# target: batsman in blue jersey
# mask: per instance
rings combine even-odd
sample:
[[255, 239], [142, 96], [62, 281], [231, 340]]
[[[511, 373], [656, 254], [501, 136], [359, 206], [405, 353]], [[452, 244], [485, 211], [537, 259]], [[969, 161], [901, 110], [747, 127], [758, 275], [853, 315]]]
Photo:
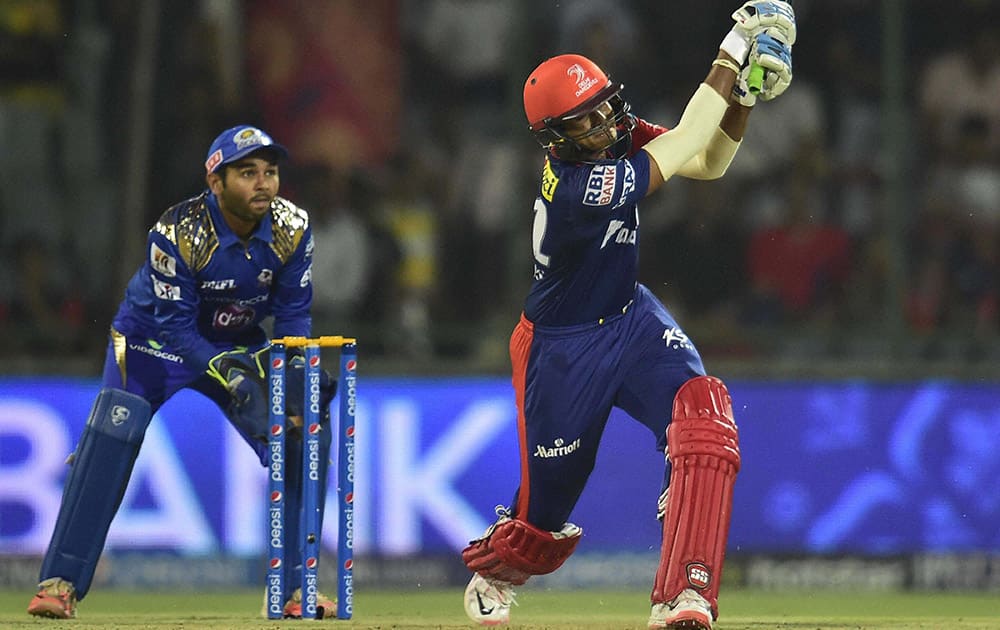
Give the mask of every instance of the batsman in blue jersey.
[[736, 24], [724, 40], [707, 76], [693, 94], [678, 124], [670, 131], [634, 116], [621, 93], [623, 88], [586, 57], [567, 53], [545, 60], [526, 78], [523, 106], [532, 132], [546, 151], [532, 229], [534, 280], [510, 342], [520, 448], [520, 484], [510, 508], [498, 508], [498, 521], [463, 551], [463, 561], [474, 574], [463, 596], [466, 614], [481, 625], [507, 624], [516, 586], [557, 569], [576, 549], [583, 530], [568, 520], [593, 469], [599, 443], [612, 407], [618, 407], [649, 428], [667, 463], [657, 505], [663, 533], [659, 564], [653, 583], [648, 628], [710, 628], [718, 613], [717, 600], [740, 452], [730, 396], [722, 380], [707, 375], [695, 346], [665, 306], [637, 278], [641, 201], [675, 175], [700, 179], [721, 178], [736, 153], [757, 95], [746, 86], [755, 67], [766, 70], [760, 95], [765, 101], [781, 94], [791, 81], [791, 47], [795, 39], [794, 13], [785, 2], [750, 1], [733, 14]]
[[[260, 129], [243, 125], [223, 131], [210, 146], [205, 163], [207, 190], [166, 210], [148, 233], [144, 262], [131, 279], [111, 327], [100, 392], [70, 462], [58, 519], [40, 571], [39, 591], [27, 608], [31, 615], [62, 619], [75, 617], [77, 602], [87, 594], [114, 515], [118, 511], [147, 427], [157, 409], [182, 387], [197, 390], [216, 403], [265, 464], [268, 418], [264, 380], [269, 337], [261, 323], [271, 318], [274, 336], [310, 336], [311, 322], [313, 237], [307, 212], [279, 195], [279, 162], [288, 151]], [[302, 448], [290, 442], [302, 438], [299, 427], [289, 426], [286, 510], [295, 515], [300, 501]], [[322, 387], [325, 399], [321, 438], [320, 511], [322, 515], [330, 441], [328, 409], [336, 384], [325, 374]], [[301, 582], [301, 551], [294, 545], [286, 550], [287, 583]], [[288, 391], [304, 391], [302, 356], [289, 359]], [[286, 616], [301, 616], [301, 597], [298, 589], [284, 607]], [[301, 426], [302, 399], [288, 399], [288, 415]], [[289, 519], [287, 540], [298, 540], [297, 519]], [[326, 616], [333, 616], [335, 603], [321, 596]]]

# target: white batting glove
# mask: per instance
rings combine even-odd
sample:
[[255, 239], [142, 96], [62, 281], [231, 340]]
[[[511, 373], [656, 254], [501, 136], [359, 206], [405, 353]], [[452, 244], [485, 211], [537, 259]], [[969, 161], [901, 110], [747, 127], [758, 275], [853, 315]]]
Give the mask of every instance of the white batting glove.
[[796, 25], [794, 11], [789, 3], [779, 0], [750, 0], [731, 15], [736, 24], [720, 44], [720, 49], [730, 55], [742, 66], [746, 61], [754, 37], [767, 29], [778, 29], [789, 46], [795, 43], [796, 35]]
[[735, 28], [743, 32], [747, 38], [751, 39], [762, 31], [776, 28], [781, 32], [784, 40], [790, 46], [796, 42], [796, 24], [794, 10], [790, 4], [781, 0], [749, 0], [731, 16], [737, 23]]
[[750, 62], [748, 68], [756, 64], [765, 69], [764, 81], [758, 96], [765, 101], [771, 100], [782, 94], [789, 86], [792, 80], [792, 46], [783, 40], [783, 33], [777, 28], [765, 30], [754, 37], [749, 55]]
[[733, 100], [743, 106], [748, 107], [753, 107], [756, 103], [758, 96], [750, 91], [748, 85], [747, 80], [751, 69], [751, 65], [747, 63], [738, 74], [735, 82], [733, 86]]

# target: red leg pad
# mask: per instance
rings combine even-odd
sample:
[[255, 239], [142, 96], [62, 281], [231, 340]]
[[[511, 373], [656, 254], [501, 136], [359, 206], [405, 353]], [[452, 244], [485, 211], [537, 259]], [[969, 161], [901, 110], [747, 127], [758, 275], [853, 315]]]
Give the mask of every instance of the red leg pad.
[[469, 569], [483, 576], [502, 580], [515, 585], [523, 584], [530, 576], [550, 573], [559, 568], [575, 549], [583, 531], [574, 525], [568, 523], [561, 532], [554, 533], [539, 529], [521, 519], [503, 519], [484, 537], [471, 542], [462, 553], [463, 560]]
[[734, 420], [731, 399], [723, 382], [715, 377], [701, 376], [689, 380], [680, 388], [675, 398], [671, 422], [667, 431], [667, 456], [672, 466], [663, 521], [663, 534], [660, 560], [651, 597], [653, 603], [669, 602], [687, 587], [699, 592], [711, 605], [717, 616], [717, 600], [732, 508], [732, 491], [740, 463], [737, 427]]

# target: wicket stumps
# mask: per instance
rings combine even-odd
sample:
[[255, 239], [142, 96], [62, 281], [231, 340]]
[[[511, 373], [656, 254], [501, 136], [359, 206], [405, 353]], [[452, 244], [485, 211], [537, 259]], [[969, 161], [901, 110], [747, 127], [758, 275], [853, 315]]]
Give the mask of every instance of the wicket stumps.
[[319, 497], [319, 462], [321, 417], [320, 400], [321, 348], [340, 348], [338, 395], [339, 406], [337, 475], [338, 517], [337, 562], [337, 619], [351, 619], [353, 611], [353, 515], [357, 348], [356, 339], [339, 336], [315, 337], [284, 337], [272, 340], [268, 378], [269, 423], [268, 510], [269, 556], [267, 575], [267, 613], [269, 619], [280, 619], [291, 590], [284, 580], [285, 546], [285, 448], [286, 444], [285, 377], [287, 348], [302, 348], [305, 358], [302, 481], [302, 521], [300, 525], [302, 556], [301, 613], [302, 619], [316, 619], [317, 612], [318, 574], [321, 539]]

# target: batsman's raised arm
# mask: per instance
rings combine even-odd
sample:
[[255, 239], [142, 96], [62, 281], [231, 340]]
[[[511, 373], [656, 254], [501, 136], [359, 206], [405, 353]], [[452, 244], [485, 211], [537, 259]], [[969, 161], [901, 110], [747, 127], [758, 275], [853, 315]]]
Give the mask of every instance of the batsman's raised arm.
[[694, 179], [716, 179], [724, 174], [739, 148], [756, 96], [749, 91], [746, 83], [752, 65], [764, 66], [768, 71], [765, 88], [761, 95], [766, 101], [783, 92], [791, 81], [791, 44], [796, 36], [794, 14], [790, 6], [783, 2], [752, 1], [745, 4], [732, 15], [736, 23], [720, 44], [719, 52], [706, 77], [689, 101], [677, 126], [641, 147], [652, 157], [647, 195], [675, 174]]

